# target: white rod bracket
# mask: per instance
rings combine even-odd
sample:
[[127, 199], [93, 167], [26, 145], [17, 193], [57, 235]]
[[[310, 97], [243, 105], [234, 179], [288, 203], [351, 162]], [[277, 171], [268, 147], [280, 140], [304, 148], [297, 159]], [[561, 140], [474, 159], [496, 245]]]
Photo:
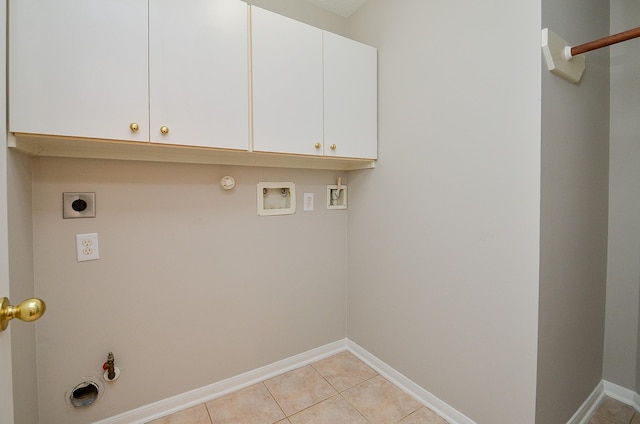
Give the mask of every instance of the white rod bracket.
[[583, 75], [585, 68], [585, 59], [584, 55], [572, 56], [571, 51], [571, 46], [564, 40], [556, 34], [547, 28], [542, 30], [542, 49], [546, 62], [548, 70], [553, 73], [573, 83], [578, 83]]

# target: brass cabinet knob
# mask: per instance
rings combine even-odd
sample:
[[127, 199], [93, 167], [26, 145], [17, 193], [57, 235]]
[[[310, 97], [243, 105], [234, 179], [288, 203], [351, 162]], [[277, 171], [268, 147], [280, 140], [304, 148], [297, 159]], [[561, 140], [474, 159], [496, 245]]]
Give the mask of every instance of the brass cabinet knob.
[[16, 306], [11, 306], [8, 298], [2, 297], [0, 300], [0, 331], [5, 330], [8, 326], [10, 320], [16, 318], [26, 322], [34, 321], [40, 318], [44, 313], [46, 309], [46, 305], [45, 302], [37, 298], [32, 298], [25, 300]]
[[338, 148], [337, 147], [336, 144], [331, 144], [330, 147], [331, 150], [334, 151]]
[[169, 128], [167, 126], [163, 126], [160, 128], [160, 132], [164, 135], [165, 135], [169, 132]]
[[317, 142], [319, 143], [315, 143], [314, 147], [317, 149], [320, 149], [321, 147], [321, 143]]
[[139, 127], [140, 126], [136, 123], [131, 123], [130, 126], [131, 131], [134, 132], [138, 131]]

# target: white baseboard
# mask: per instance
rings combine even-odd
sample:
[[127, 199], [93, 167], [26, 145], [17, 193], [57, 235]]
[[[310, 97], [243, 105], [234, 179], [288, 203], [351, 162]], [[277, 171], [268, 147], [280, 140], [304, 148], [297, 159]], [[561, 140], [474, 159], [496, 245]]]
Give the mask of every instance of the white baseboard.
[[353, 342], [343, 339], [249, 372], [197, 389], [162, 400], [94, 423], [95, 424], [142, 424], [217, 398], [292, 370], [312, 363], [342, 351], [348, 350], [358, 357], [383, 376], [413, 397], [446, 419], [452, 424], [476, 424], [476, 423], [407, 378]]
[[601, 381], [592, 392], [581, 406], [566, 424], [586, 424], [588, 420], [595, 411], [601, 401], [605, 396], [605, 392], [604, 388], [605, 386], [603, 381]]
[[347, 339], [347, 349], [375, 370], [381, 375], [432, 410], [452, 424], [476, 424], [474, 421], [452, 407], [421, 387], [355, 343]]
[[586, 424], [591, 416], [596, 410], [603, 398], [609, 397], [631, 406], [638, 411], [640, 411], [640, 395], [630, 390], [604, 380], [602, 380], [573, 416], [566, 424]]
[[217, 398], [292, 370], [312, 363], [345, 350], [347, 346], [347, 339], [343, 339], [274, 363], [204, 387], [181, 394], [99, 421], [93, 424], [141, 424]]
[[640, 395], [636, 393], [631, 390], [607, 381], [603, 381], [605, 394], [610, 397], [633, 407], [636, 411], [640, 411]]

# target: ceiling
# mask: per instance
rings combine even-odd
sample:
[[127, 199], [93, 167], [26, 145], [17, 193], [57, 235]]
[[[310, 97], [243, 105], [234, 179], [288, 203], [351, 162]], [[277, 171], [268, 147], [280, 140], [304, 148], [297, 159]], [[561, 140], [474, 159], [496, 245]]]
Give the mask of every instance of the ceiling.
[[348, 17], [368, 0], [305, 0], [308, 2], [335, 13], [344, 17]]

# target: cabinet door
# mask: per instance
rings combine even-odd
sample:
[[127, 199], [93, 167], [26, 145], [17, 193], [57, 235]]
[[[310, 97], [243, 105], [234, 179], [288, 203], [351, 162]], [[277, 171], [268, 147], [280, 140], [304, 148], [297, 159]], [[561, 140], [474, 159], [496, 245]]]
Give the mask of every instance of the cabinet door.
[[253, 70], [253, 149], [257, 151], [278, 152], [299, 154], [322, 155], [323, 123], [322, 30], [252, 6], [252, 48]]
[[[149, 44], [150, 102], [150, 138], [152, 142], [248, 150], [249, 145], [248, 42], [247, 4], [238, 0], [192, 0], [185, 2], [173, 0], [151, 0], [149, 4], [150, 22]], [[164, 135], [160, 131], [163, 126], [170, 131]]]
[[328, 32], [324, 32], [324, 155], [332, 156], [377, 159], [377, 49]]
[[[66, 0], [52, 1], [30, 0], [10, 0], [9, 107], [9, 130], [15, 132], [112, 139], [148, 141], [148, 110], [147, 27], [148, 13], [147, 0]], [[139, 129], [135, 132], [130, 129], [131, 123], [137, 123]]]

